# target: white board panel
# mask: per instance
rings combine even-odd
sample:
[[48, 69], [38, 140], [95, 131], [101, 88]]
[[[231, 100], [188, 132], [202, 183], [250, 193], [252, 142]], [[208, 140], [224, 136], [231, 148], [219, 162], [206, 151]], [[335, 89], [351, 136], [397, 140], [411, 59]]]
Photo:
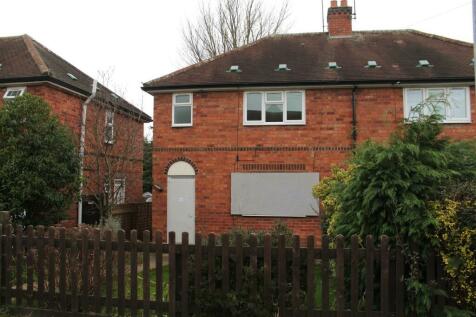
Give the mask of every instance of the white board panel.
[[312, 196], [312, 187], [319, 182], [319, 173], [231, 173], [231, 214], [235, 215], [252, 216], [285, 217], [299, 217], [314, 216], [318, 214], [319, 202]]

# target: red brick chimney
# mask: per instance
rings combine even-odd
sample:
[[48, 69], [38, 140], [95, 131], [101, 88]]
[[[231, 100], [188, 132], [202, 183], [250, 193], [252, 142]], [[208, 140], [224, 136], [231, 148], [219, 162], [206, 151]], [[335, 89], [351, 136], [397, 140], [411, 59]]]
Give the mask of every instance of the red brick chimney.
[[340, 7], [337, 0], [331, 0], [331, 6], [328, 10], [328, 14], [327, 19], [329, 36], [334, 37], [343, 37], [352, 35], [352, 7], [348, 5], [347, 0], [340, 0]]

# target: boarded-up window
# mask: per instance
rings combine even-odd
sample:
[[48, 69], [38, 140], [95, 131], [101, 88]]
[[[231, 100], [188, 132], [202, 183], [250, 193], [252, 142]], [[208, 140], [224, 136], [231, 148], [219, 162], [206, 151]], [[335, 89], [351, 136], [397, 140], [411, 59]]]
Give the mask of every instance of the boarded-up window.
[[231, 214], [235, 215], [252, 216], [287, 217], [299, 217], [314, 216], [318, 214], [318, 201], [312, 196], [312, 188], [319, 180], [319, 173], [232, 173], [231, 178]]

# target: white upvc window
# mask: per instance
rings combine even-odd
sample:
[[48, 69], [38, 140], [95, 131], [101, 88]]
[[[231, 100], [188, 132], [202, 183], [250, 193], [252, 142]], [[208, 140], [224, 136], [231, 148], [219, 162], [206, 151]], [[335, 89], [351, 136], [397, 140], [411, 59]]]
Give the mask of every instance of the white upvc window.
[[305, 91], [295, 90], [297, 91], [255, 91], [245, 92], [244, 96], [243, 119], [244, 125], [301, 125], [305, 124]]
[[5, 100], [14, 99], [19, 96], [23, 95], [26, 89], [26, 87], [10, 87], [9, 89], [8, 87], [3, 97]]
[[105, 143], [109, 144], [113, 144], [114, 142], [114, 113], [111, 109], [107, 109], [105, 113]]
[[450, 87], [448, 88], [436, 87], [430, 88], [408, 88], [404, 89], [404, 110], [405, 118], [409, 120], [416, 119], [418, 115], [415, 110], [420, 107], [423, 114], [430, 114], [431, 112], [435, 112], [439, 114], [444, 118], [442, 123], [471, 123], [471, 116], [470, 93], [468, 87]]
[[172, 127], [191, 127], [193, 124], [193, 93], [179, 93], [173, 94], [172, 111]]
[[125, 197], [126, 199], [125, 193], [126, 181], [123, 177], [122, 179], [114, 179], [114, 193], [113, 191], [114, 199], [114, 203], [117, 204], [124, 204], [125, 202]]

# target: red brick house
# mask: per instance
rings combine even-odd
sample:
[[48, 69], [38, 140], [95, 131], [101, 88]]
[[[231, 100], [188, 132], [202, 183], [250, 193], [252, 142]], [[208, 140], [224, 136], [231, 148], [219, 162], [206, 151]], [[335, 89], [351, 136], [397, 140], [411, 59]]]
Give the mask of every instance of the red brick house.
[[[99, 194], [98, 186], [105, 187], [98, 157], [108, 150], [111, 155], [120, 155], [128, 142], [134, 142], [134, 152], [128, 151], [130, 164], [124, 165], [123, 170], [116, 172], [110, 186], [114, 186], [117, 203], [129, 203], [142, 202], [142, 169], [143, 123], [152, 121], [149, 116], [102, 85], [97, 83], [90, 77], [27, 35], [0, 38], [0, 108], [5, 100], [27, 93], [42, 97], [50, 106], [61, 122], [69, 127], [75, 136], [78, 148], [84, 152], [83, 165], [84, 184], [82, 192], [84, 199]], [[71, 208], [70, 224], [84, 220], [82, 206], [78, 203]], [[123, 132], [127, 126], [127, 133]]]
[[352, 31], [352, 8], [344, 1], [332, 1], [328, 13], [328, 33], [291, 34], [271, 36], [204, 62], [196, 64], [146, 83], [143, 89], [154, 96], [154, 147], [153, 170], [155, 188], [153, 200], [153, 224], [156, 229], [207, 233], [225, 231], [235, 226], [267, 229], [277, 220], [285, 221], [298, 235], [320, 234], [318, 203], [312, 200], [310, 185], [329, 175], [333, 165], [342, 165], [355, 145], [369, 139], [384, 140], [410, 113], [413, 106], [432, 96], [448, 96], [451, 107], [441, 109], [445, 117], [445, 134], [457, 139], [476, 138], [476, 112], [474, 94], [473, 44], [411, 30], [381, 31]]

